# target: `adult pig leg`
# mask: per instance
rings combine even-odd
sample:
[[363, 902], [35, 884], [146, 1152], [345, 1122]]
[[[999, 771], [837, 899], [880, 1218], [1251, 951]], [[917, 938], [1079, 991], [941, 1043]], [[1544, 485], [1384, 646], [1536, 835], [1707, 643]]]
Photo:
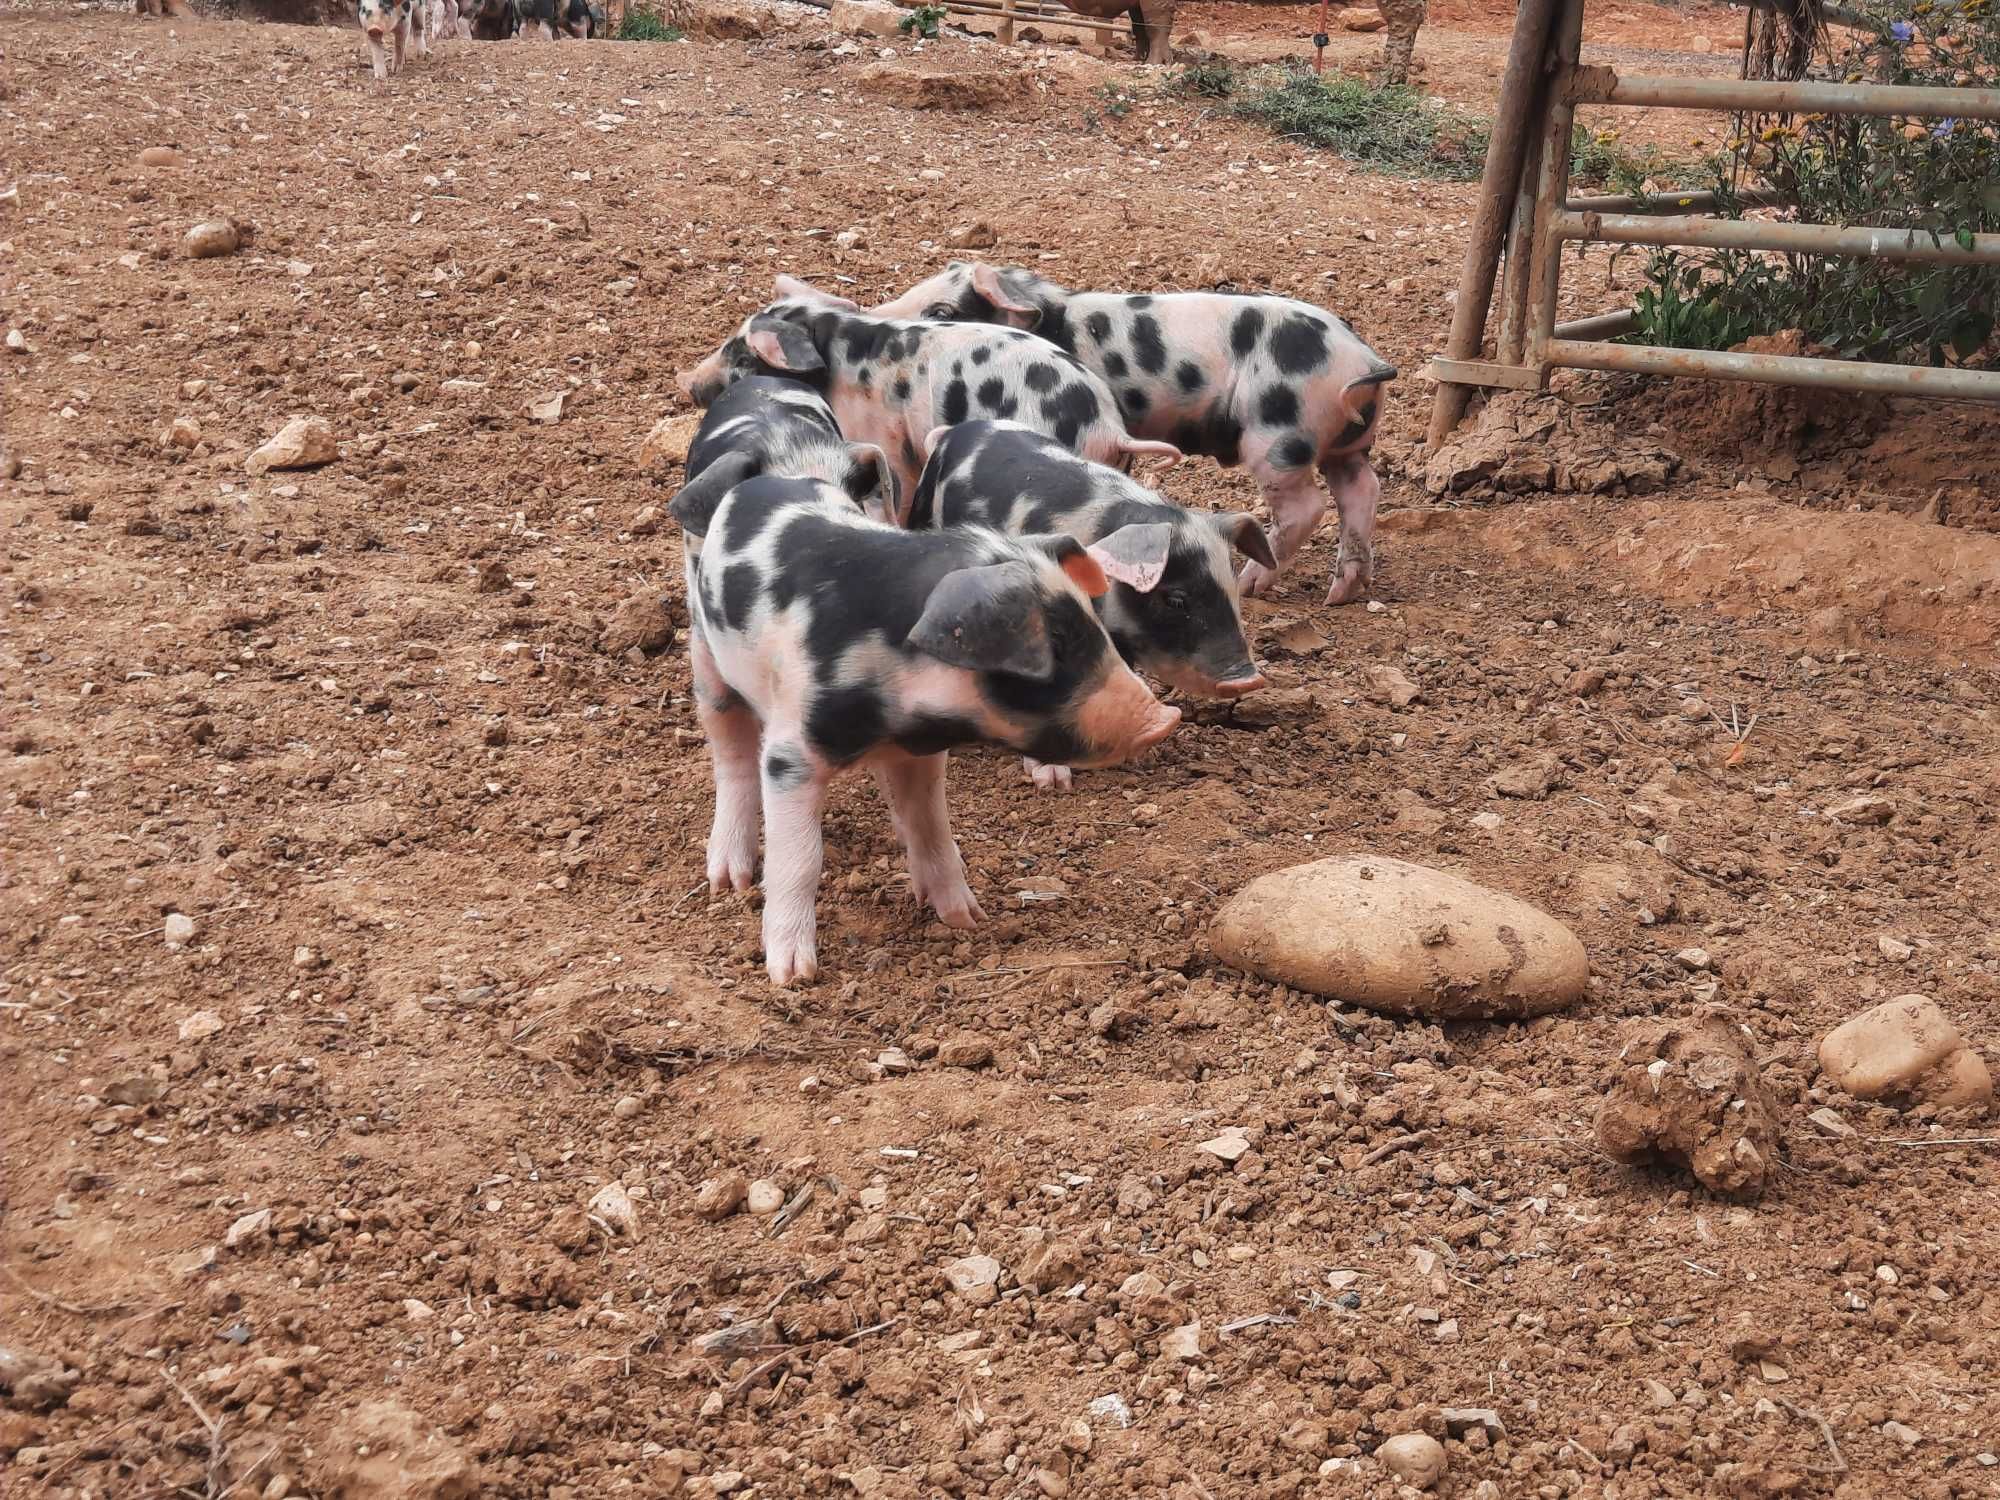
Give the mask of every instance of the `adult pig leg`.
[[946, 792], [946, 753], [914, 757], [893, 751], [876, 760], [873, 769], [890, 807], [892, 817], [908, 857], [914, 890], [920, 904], [927, 903], [946, 926], [970, 929], [985, 917], [967, 882], [962, 855], [950, 831]]
[[754, 712], [722, 677], [704, 638], [696, 631], [690, 643], [697, 713], [708, 743], [715, 788], [715, 812], [707, 847], [707, 878], [713, 891], [746, 890], [754, 883], [758, 836], [760, 731]]
[[782, 986], [811, 982], [818, 974], [816, 951], [816, 896], [823, 865], [822, 816], [830, 770], [806, 750], [801, 729], [797, 725], [770, 728], [760, 766], [766, 845], [763, 932], [767, 971], [772, 983]]
[[1380, 492], [1379, 479], [1364, 453], [1329, 459], [1321, 470], [1340, 516], [1341, 535], [1327, 603], [1334, 606], [1353, 602], [1372, 586], [1374, 569], [1373, 535]]

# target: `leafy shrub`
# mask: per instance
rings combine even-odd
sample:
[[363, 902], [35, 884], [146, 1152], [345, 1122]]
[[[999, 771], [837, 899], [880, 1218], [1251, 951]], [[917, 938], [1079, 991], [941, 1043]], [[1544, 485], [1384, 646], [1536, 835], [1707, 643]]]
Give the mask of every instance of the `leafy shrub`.
[[[1740, 131], [1716, 165], [1726, 215], [1741, 218], [1744, 209], [1734, 196], [1745, 182], [1763, 178], [1789, 196], [1799, 222], [1888, 227], [1968, 246], [1974, 234], [2000, 229], [2000, 124], [1964, 120], [1926, 121], [1804, 115], [1791, 119], [1753, 122]], [[2000, 267], [1927, 265], [1861, 258], [1729, 253], [1690, 257], [1653, 252], [1647, 280], [1656, 287], [1683, 273], [1682, 259], [1699, 260], [1697, 284], [1678, 283], [1686, 295], [1722, 308], [1722, 321], [1746, 320], [1752, 333], [1794, 327], [1840, 355], [1936, 363], [1974, 358], [1990, 341], [2000, 300]], [[1878, 29], [1814, 72], [1855, 82], [1985, 87], [2000, 85], [2000, 33], [1990, 0], [1965, 0], [1952, 7], [1921, 0], [1892, 0], [1876, 14]], [[1691, 314], [1675, 314], [1683, 331]]]
[[1428, 103], [1418, 92], [1404, 85], [1374, 86], [1358, 79], [1337, 75], [1318, 75], [1296, 66], [1247, 93], [1238, 93], [1232, 112], [1260, 121], [1285, 138], [1334, 151], [1365, 166], [1425, 176], [1468, 178], [1480, 175], [1490, 128], [1485, 121]]
[[682, 40], [684, 35], [680, 28], [669, 23], [651, 9], [633, 8], [627, 10], [612, 38], [619, 41], [670, 42]]
[[914, 35], [927, 39], [938, 39], [940, 32], [940, 25], [946, 19], [947, 11], [942, 5], [926, 4], [915, 8], [903, 17], [898, 24], [899, 30], [906, 35]]
[[1166, 92], [1180, 97], [1227, 98], [1234, 94], [1238, 85], [1238, 73], [1228, 61], [1219, 59], [1188, 65], [1170, 75], [1165, 84]]

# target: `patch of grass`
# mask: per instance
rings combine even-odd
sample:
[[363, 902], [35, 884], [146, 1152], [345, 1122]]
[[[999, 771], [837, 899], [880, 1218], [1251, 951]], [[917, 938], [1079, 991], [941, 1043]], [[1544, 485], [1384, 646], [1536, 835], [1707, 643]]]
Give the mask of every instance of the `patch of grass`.
[[1133, 96], [1109, 82], [1098, 86], [1093, 92], [1101, 102], [1103, 115], [1112, 119], [1121, 119], [1130, 113], [1133, 107]]
[[1174, 96], [1222, 99], [1232, 97], [1238, 86], [1239, 76], [1233, 65], [1225, 60], [1218, 59], [1186, 66], [1170, 75], [1164, 85], [1166, 92]]
[[1487, 121], [1430, 103], [1414, 89], [1399, 85], [1375, 86], [1358, 79], [1337, 75], [1317, 75], [1301, 69], [1284, 71], [1276, 81], [1261, 81], [1246, 92], [1238, 89], [1230, 111], [1263, 123], [1284, 138], [1331, 150], [1366, 167], [1421, 176], [1465, 179], [1480, 175], [1490, 129]]
[[927, 39], [937, 39], [940, 34], [940, 26], [947, 16], [947, 10], [941, 5], [927, 4], [916, 7], [903, 17], [898, 24], [900, 31], [906, 35], [914, 35]]
[[1672, 158], [1652, 145], [1635, 152], [1621, 144], [1618, 130], [1592, 130], [1577, 125], [1572, 136], [1571, 181], [1573, 186], [1601, 186], [1628, 195], [1645, 196], [1647, 181], [1677, 183], [1694, 180], [1704, 175], [1702, 163]]
[[684, 32], [651, 10], [636, 8], [628, 9], [612, 39], [619, 41], [652, 42], [675, 42], [683, 39]]

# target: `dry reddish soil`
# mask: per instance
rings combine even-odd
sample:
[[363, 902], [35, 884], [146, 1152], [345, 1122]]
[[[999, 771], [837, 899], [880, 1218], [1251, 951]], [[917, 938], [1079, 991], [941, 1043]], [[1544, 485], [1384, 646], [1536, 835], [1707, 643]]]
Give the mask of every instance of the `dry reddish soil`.
[[[992, 109], [918, 113], [884, 101], [814, 21], [757, 44], [454, 47], [378, 90], [354, 32], [13, 11], [0, 21], [0, 276], [25, 353], [0, 352], [11, 482], [0, 483], [0, 1379], [0, 1489], [10, 1496], [1144, 1495], [1188, 1500], [1394, 1494], [1373, 1450], [1403, 1431], [1447, 1438], [1446, 1496], [1990, 1496], [2000, 1492], [2000, 1177], [1988, 1122], [1860, 1105], [1819, 1082], [1816, 1038], [1870, 1001], [1921, 990], [1988, 1047], [2000, 1034], [2000, 729], [1994, 718], [2000, 539], [1737, 470], [1711, 431], [1662, 493], [1439, 509], [1415, 482], [1428, 387], [1406, 377], [1390, 420], [1380, 608], [1323, 609], [1331, 527], [1252, 622], [1277, 686], [1231, 711], [1207, 705], [1145, 762], [1036, 799], [1004, 754], [955, 757], [953, 813], [989, 923], [967, 936], [920, 921], [866, 779], [832, 799], [819, 985], [778, 994], [763, 980], [754, 901], [708, 899], [700, 882], [710, 791], [683, 658], [651, 602], [679, 609], [678, 539], [653, 520], [678, 475], [635, 458], [680, 365], [715, 342], [783, 269], [884, 294], [934, 266], [951, 225], [986, 219], [1003, 257], [1083, 285], [1265, 285], [1335, 306], [1412, 373], [1438, 344], [1470, 187], [1371, 176], [1170, 100], [1086, 126], [1105, 65], [946, 41], [925, 57], [970, 79], [1021, 70]], [[1589, 945], [1592, 993], [1566, 1016], [1444, 1029], [1350, 1012], [1221, 968], [1203, 938], [1219, 899], [1262, 871], [1361, 849], [1454, 869], [1545, 906]], [[1786, 1133], [1773, 1190], [1747, 1205], [1600, 1156], [1590, 1120], [1630, 1027], [1711, 1001], [1747, 1026]], [[242, 458], [297, 413], [326, 417], [341, 449], [323, 469], [249, 477]], [[1464, 99], [1490, 86], [1499, 25], [1435, 39]], [[1244, 477], [1188, 462], [1163, 482], [1193, 504], [1251, 505]], [[233, 257], [185, 259], [182, 232], [218, 209], [255, 229]], [[777, 1184], [788, 1214], [703, 1216], [732, 1173]], [[1574, 382], [1638, 442], [1674, 439], [1661, 408]], [[940, 1268], [979, 1253], [1005, 1268], [986, 1306], [948, 1289]], [[1372, 663], [1404, 671], [1422, 695], [1399, 710], [1366, 690]], [[1862, 791], [1887, 800], [1886, 822], [1850, 827], [1823, 814]], [[1195, 1147], [1233, 1125], [1250, 1144], [1232, 1168]], [[1580, 276], [1565, 306], [1595, 312], [1617, 291]], [[1856, 1134], [1830, 1140], [1804, 1117], [1824, 1106]]]

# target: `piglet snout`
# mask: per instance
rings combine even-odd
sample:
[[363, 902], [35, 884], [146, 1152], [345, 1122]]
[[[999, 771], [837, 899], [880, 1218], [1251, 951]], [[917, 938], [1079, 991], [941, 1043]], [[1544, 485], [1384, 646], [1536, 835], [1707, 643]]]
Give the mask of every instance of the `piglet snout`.
[[1252, 672], [1249, 676], [1228, 679], [1217, 682], [1214, 686], [1214, 696], [1226, 699], [1234, 699], [1259, 690], [1266, 686], [1266, 680], [1261, 673]]

